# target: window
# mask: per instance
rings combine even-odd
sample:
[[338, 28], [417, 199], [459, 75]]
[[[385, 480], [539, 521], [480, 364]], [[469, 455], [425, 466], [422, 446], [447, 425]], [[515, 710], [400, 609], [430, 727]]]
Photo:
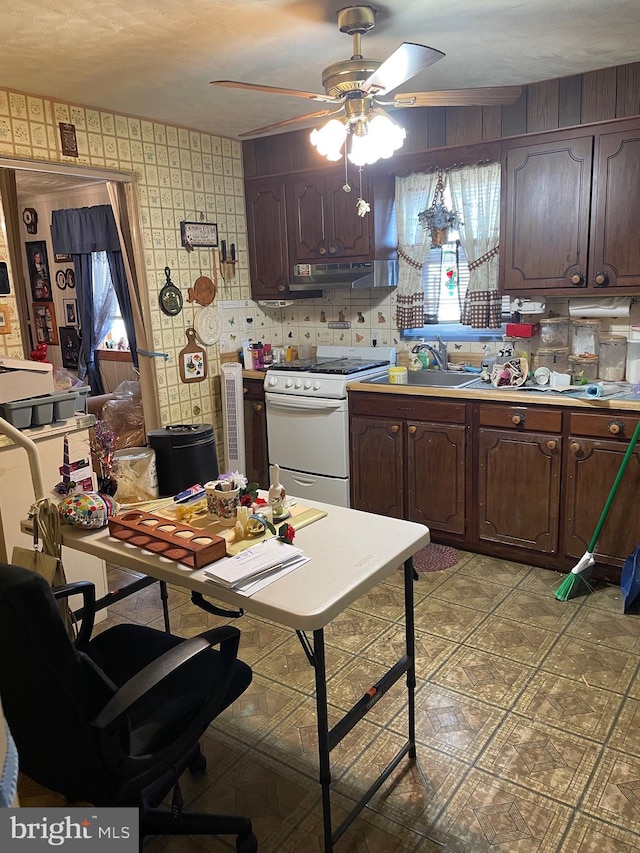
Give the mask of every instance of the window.
[[94, 305], [95, 339], [98, 343], [98, 349], [111, 349], [128, 350], [129, 346], [124, 323], [112, 281], [108, 259], [106, 252], [93, 252], [92, 257], [92, 280]]

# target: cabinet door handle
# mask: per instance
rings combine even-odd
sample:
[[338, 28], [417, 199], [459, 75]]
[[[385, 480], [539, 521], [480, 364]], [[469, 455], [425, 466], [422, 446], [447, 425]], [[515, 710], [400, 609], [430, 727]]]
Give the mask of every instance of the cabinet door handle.
[[570, 281], [572, 285], [577, 286], [585, 286], [585, 278], [584, 274], [580, 272], [576, 272], [570, 277]]
[[328, 250], [326, 244], [323, 240], [322, 242], [318, 244], [318, 250], [319, 254], [323, 256], [327, 254]]
[[570, 445], [570, 451], [576, 455], [583, 452], [583, 449], [580, 443], [576, 441], [572, 441]]
[[415, 425], [411, 425], [408, 429], [409, 434], [414, 434], [417, 432], [417, 428]]
[[624, 433], [625, 429], [624, 422], [618, 421], [613, 421], [608, 424], [608, 432], [613, 435], [619, 435]]
[[557, 440], [551, 440], [547, 441], [547, 449], [551, 450], [555, 450], [556, 449], [558, 444]]
[[248, 393], [248, 389], [247, 387], [243, 387], [243, 394], [247, 394]]
[[390, 429], [392, 433], [398, 433], [400, 428], [399, 425], [395, 424], [393, 424]]
[[260, 413], [263, 409], [264, 408], [262, 403], [256, 403], [254, 406], [254, 410], [256, 413]]
[[337, 255], [338, 253], [338, 247], [336, 243], [331, 243], [329, 246], [329, 254], [333, 256]]
[[609, 277], [606, 273], [602, 272], [597, 272], [594, 278], [594, 286], [599, 287], [607, 287], [610, 282]]
[[517, 426], [526, 424], [525, 423], [525, 415], [521, 413], [519, 414], [514, 414], [511, 418], [512, 423]]

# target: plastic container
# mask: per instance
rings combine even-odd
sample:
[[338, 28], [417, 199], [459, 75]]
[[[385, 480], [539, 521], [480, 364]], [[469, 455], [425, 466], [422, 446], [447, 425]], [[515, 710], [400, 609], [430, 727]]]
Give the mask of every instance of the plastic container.
[[195, 484], [217, 479], [219, 472], [216, 452], [214, 430], [211, 424], [169, 425], [163, 429], [151, 430], [148, 434], [149, 446], [155, 449], [159, 491], [161, 497], [175, 495]]
[[559, 347], [557, 348], [543, 348], [538, 350], [537, 355], [537, 367], [545, 367], [552, 371], [563, 373], [568, 373], [570, 369], [568, 357], [569, 353], [568, 347]]
[[623, 381], [625, 377], [625, 373], [627, 353], [627, 337], [612, 335], [600, 338], [600, 353], [598, 373], [598, 378], [607, 381]]
[[391, 384], [408, 384], [408, 370], [406, 366], [393, 366], [388, 369], [389, 380]]
[[601, 321], [597, 319], [574, 319], [571, 323], [571, 354], [580, 356], [586, 354], [599, 355], [599, 341]]
[[569, 355], [569, 361], [574, 379], [574, 384], [580, 384], [586, 382], [594, 382], [598, 377], [598, 368], [599, 356], [581, 356]]
[[636, 386], [640, 381], [640, 326], [632, 326], [630, 330], [627, 345], [626, 377], [626, 381]]
[[119, 503], [125, 504], [158, 499], [158, 483], [155, 452], [152, 448], [144, 447], [115, 450], [113, 462], [114, 475], [118, 486], [115, 498]]
[[546, 318], [540, 321], [540, 342], [542, 347], [551, 349], [569, 347], [569, 317], [556, 317], [554, 318]]

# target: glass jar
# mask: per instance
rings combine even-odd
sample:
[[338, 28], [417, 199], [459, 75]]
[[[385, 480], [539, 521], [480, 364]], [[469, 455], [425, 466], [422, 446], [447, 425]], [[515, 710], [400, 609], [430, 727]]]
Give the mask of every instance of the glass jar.
[[573, 384], [580, 384], [594, 382], [598, 377], [598, 367], [599, 357], [594, 355], [586, 355], [582, 356], [570, 355], [568, 358], [573, 374]]
[[540, 321], [540, 342], [543, 348], [563, 348], [569, 346], [569, 317], [555, 317], [553, 318], [546, 318]]
[[569, 373], [569, 363], [568, 358], [569, 352], [568, 347], [562, 347], [560, 348], [542, 348], [538, 350], [537, 357], [537, 367], [545, 367], [552, 371], [563, 373]]
[[601, 380], [610, 381], [623, 381], [625, 377], [626, 360], [627, 350], [627, 337], [612, 335], [600, 338], [600, 354], [598, 375]]
[[599, 355], [599, 337], [601, 321], [597, 319], [574, 319], [571, 323], [571, 354], [581, 356], [586, 354]]

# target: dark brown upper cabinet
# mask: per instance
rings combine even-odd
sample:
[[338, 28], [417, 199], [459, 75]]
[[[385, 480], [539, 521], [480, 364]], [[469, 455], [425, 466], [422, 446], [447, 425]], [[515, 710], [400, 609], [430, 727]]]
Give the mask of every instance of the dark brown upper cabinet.
[[628, 236], [640, 232], [640, 201], [633, 189], [640, 181], [640, 120], [633, 119], [590, 127], [588, 135], [583, 128], [528, 137], [502, 143], [502, 196], [500, 254], [500, 281], [503, 292], [551, 292], [558, 296], [597, 294], [601, 296], [611, 291], [640, 292], [640, 244]]

